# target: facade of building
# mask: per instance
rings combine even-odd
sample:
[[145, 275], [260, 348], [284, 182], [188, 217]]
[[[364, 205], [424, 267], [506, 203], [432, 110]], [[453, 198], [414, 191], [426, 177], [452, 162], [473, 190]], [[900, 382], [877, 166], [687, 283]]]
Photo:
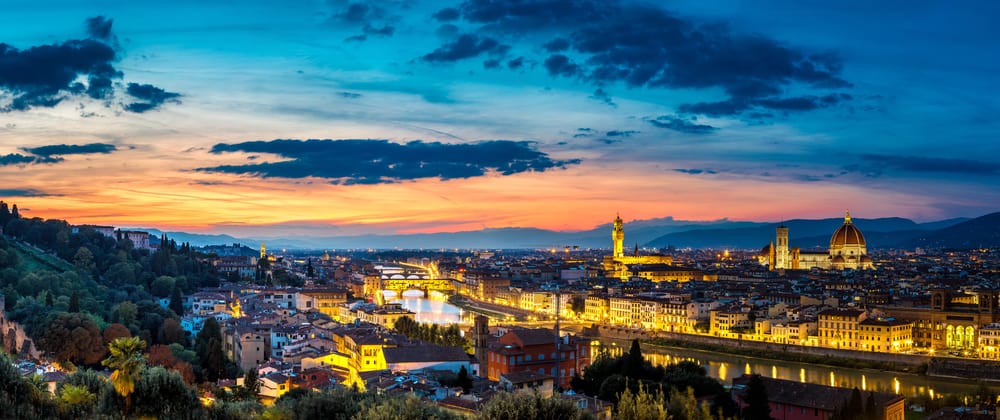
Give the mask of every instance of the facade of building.
[[867, 317], [866, 311], [855, 309], [829, 309], [818, 313], [818, 333], [819, 345], [822, 347], [842, 349], [858, 350], [861, 346], [860, 333], [860, 325]]
[[[551, 375], [556, 367], [557, 354], [554, 331], [547, 329], [533, 329], [515, 328], [500, 337], [499, 342], [490, 347], [488, 365], [488, 379], [498, 381], [500, 376], [515, 372], [528, 371]], [[560, 340], [558, 355], [558, 367], [556, 384], [567, 389], [571, 379], [575, 374], [580, 373], [591, 363], [590, 342], [573, 336], [562, 336]]]
[[873, 261], [867, 255], [866, 241], [862, 233], [853, 222], [848, 211], [843, 223], [831, 236], [828, 252], [813, 252], [803, 251], [797, 247], [789, 247], [789, 228], [783, 225], [776, 228], [776, 238], [762, 250], [758, 257], [760, 263], [766, 265], [772, 270], [807, 270], [815, 268], [826, 270], [843, 270], [847, 269], [864, 270], [874, 268]]

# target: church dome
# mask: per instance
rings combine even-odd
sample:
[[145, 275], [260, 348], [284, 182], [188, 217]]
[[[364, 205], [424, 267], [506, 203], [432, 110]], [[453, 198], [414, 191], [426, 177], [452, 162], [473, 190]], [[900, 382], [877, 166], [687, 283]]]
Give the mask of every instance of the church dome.
[[848, 246], [859, 246], [864, 247], [867, 245], [864, 237], [860, 230], [852, 223], [849, 213], [846, 214], [843, 225], [837, 229], [831, 238], [830, 243], [830, 249], [841, 248]]

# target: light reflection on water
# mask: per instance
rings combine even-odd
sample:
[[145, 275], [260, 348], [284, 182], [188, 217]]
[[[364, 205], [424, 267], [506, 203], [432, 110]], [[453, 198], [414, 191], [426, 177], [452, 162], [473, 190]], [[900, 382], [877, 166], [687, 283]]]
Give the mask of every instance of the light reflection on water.
[[[649, 348], [643, 346], [642, 351], [648, 361], [657, 366], [673, 364], [683, 361], [692, 361], [706, 368], [708, 375], [719, 380], [728, 385], [732, 383], [732, 379], [749, 371], [767, 377], [841, 387], [851, 388], [856, 387], [861, 390], [892, 392], [903, 395], [908, 399], [918, 396], [927, 396], [938, 398], [952, 394], [970, 394], [975, 392], [978, 385], [974, 380], [966, 381], [929, 377], [905, 373], [820, 366], [803, 363], [779, 361], [714, 353], [688, 349], [660, 348]], [[628, 344], [608, 345], [607, 349], [612, 356], [620, 355], [627, 351]]]
[[400, 299], [391, 291], [385, 294], [386, 301], [393, 303], [401, 303], [403, 307], [415, 313], [415, 321], [422, 323], [447, 324], [461, 323], [463, 311], [459, 308], [447, 302], [445, 296], [432, 292], [431, 298], [423, 298], [422, 292], [416, 291], [408, 291], [403, 293], [402, 299]]

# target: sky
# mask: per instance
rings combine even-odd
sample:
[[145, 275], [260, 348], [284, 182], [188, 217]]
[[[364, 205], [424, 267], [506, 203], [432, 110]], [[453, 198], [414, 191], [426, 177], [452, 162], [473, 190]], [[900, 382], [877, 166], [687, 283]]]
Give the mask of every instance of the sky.
[[775, 221], [802, 218], [899, 216], [921, 221], [978, 216], [1000, 210], [1000, 97], [1000, 54], [996, 54], [998, 4], [994, 2], [868, 1], [736, 1], [688, 0], [653, 2], [572, 0], [192, 1], [11, 1], [0, 16], [0, 197], [29, 216], [66, 219], [75, 224], [100, 224], [240, 235], [345, 235], [459, 231], [512, 226], [581, 231], [609, 221], [619, 212], [626, 220], [650, 219]]

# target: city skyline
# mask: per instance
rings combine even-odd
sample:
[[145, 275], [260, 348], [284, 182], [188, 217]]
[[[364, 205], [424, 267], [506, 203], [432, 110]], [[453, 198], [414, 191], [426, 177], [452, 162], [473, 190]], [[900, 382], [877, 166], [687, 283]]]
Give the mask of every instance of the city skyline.
[[239, 235], [345, 235], [438, 232], [507, 227], [584, 230], [609, 222], [617, 210], [630, 219], [779, 221], [785, 219], [839, 217], [848, 208], [859, 218], [900, 216], [922, 221], [981, 216], [1000, 208], [996, 109], [1000, 103], [993, 95], [1000, 61], [989, 52], [998, 31], [990, 23], [992, 2], [962, 9], [931, 3], [897, 5], [848, 2], [821, 6], [782, 2], [675, 2], [666, 7], [639, 2], [488, 2], [344, 2], [332, 0], [279, 8], [262, 1], [207, 7], [198, 2], [179, 2], [168, 7], [147, 2], [80, 4], [74, 2], [14, 3], [0, 18], [0, 108], [5, 121], [0, 130], [0, 198], [18, 204], [25, 215], [89, 223]]

